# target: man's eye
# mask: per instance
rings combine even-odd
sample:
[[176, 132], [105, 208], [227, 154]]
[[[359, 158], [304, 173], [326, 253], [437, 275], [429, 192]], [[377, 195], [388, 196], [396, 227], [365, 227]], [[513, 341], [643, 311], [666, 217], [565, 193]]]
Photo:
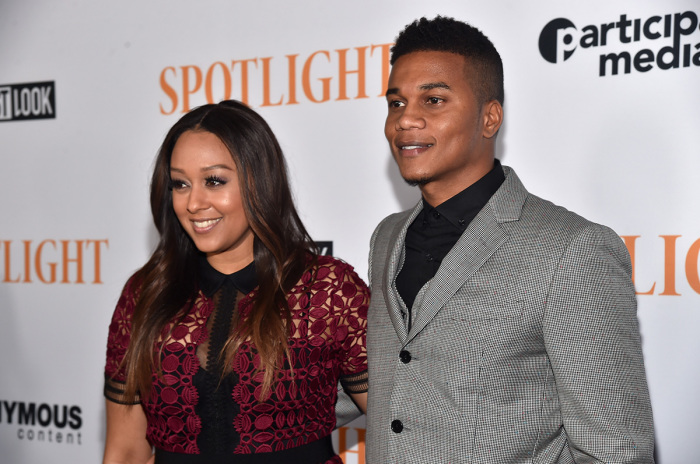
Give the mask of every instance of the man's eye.
[[428, 99], [428, 103], [433, 104], [438, 104], [444, 101], [442, 98], [436, 97], [429, 97]]
[[402, 101], [394, 100], [393, 101], [389, 101], [389, 107], [393, 108], [397, 108], [405, 105], [404, 104]]

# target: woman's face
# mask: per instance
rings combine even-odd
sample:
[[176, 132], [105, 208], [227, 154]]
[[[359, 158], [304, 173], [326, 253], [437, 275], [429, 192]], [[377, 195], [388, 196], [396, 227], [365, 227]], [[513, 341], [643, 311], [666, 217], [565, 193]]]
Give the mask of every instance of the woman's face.
[[170, 172], [172, 187], [173, 208], [182, 226], [199, 250], [205, 253], [210, 264], [220, 272], [227, 274], [240, 270], [253, 260], [253, 245], [254, 237], [244, 211], [236, 166], [229, 151], [219, 138], [210, 132], [200, 131], [187, 131], [180, 136], [175, 145], [171, 159]]

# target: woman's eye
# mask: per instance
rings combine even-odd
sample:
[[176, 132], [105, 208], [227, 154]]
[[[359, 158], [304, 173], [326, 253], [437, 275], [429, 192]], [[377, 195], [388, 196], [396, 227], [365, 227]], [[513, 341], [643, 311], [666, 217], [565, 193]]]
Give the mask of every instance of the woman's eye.
[[181, 190], [187, 187], [186, 182], [174, 179], [170, 181], [170, 188], [173, 190]]
[[224, 179], [216, 176], [210, 176], [206, 178], [206, 185], [210, 187], [213, 187], [225, 185], [228, 182]]

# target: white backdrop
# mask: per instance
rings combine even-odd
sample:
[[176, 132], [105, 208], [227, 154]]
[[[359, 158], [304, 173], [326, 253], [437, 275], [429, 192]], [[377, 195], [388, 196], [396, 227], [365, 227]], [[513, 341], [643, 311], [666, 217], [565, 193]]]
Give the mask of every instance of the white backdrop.
[[[368, 241], [374, 226], [387, 214], [412, 206], [420, 195], [400, 180], [383, 136], [386, 49], [401, 28], [416, 17], [440, 13], [473, 23], [490, 37], [503, 57], [506, 80], [506, 120], [498, 139], [501, 162], [514, 168], [530, 191], [613, 228], [624, 237], [633, 256], [646, 363], [656, 425], [658, 461], [664, 464], [700, 462], [694, 445], [700, 425], [700, 378], [695, 357], [700, 350], [700, 282], [698, 278], [698, 251], [700, 247], [700, 91], [700, 0], [554, 2], [395, 1], [168, 1], [104, 3], [85, 0], [1, 0], [0, 5], [0, 217], [0, 373], [0, 464], [59, 462], [90, 463], [100, 461], [104, 439], [102, 381], [107, 325], [124, 280], [146, 260], [156, 241], [148, 206], [148, 181], [154, 155], [167, 130], [186, 108], [226, 97], [245, 99], [269, 121], [286, 153], [298, 207], [314, 239], [333, 241], [334, 251], [366, 277]], [[537, 45], [543, 30], [551, 48], [548, 62]], [[600, 57], [615, 53], [621, 67], [613, 74], [613, 60]], [[362, 462], [355, 454], [347, 454], [347, 463]], [[625, 53], [629, 53], [629, 72], [625, 72]]]

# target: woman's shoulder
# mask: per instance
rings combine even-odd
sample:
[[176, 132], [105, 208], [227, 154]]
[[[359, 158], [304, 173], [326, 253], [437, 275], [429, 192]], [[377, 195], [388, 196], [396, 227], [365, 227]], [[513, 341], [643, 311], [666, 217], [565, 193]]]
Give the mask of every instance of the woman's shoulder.
[[140, 293], [143, 283], [143, 276], [142, 269], [139, 269], [132, 274], [126, 281], [122, 291], [122, 295], [136, 296]]
[[333, 256], [327, 255], [317, 255], [317, 262], [319, 266], [346, 268], [352, 269], [351, 265], [345, 261], [339, 258]]
[[318, 272], [324, 269], [331, 271], [335, 273], [355, 272], [353, 266], [343, 260], [339, 258], [327, 255], [318, 255], [314, 266], [317, 273]]
[[319, 255], [314, 266], [314, 273], [316, 277], [316, 280], [320, 280], [340, 282], [354, 282], [364, 286], [364, 282], [355, 271], [354, 267], [345, 261], [336, 257], [325, 255]]
[[140, 295], [144, 281], [142, 269], [139, 269], [132, 274], [126, 281], [122, 289], [117, 306], [117, 308], [131, 307], [135, 306], [136, 302]]

